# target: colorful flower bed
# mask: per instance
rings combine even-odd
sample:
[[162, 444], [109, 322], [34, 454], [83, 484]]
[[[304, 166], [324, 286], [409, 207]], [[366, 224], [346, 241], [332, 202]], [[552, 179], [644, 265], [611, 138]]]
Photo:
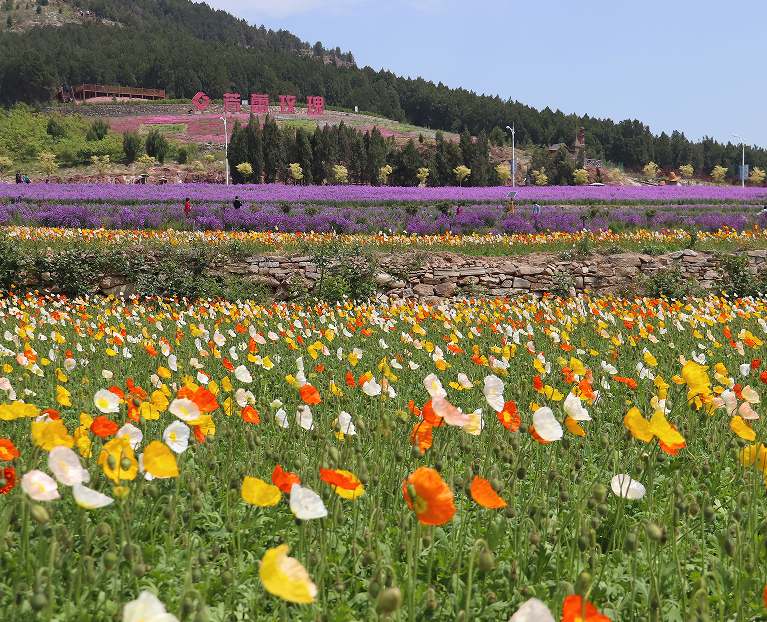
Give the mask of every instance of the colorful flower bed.
[[506, 620], [521, 607], [514, 620], [595, 620], [758, 619], [764, 616], [765, 462], [760, 410], [767, 397], [767, 363], [763, 362], [767, 307], [765, 300], [710, 298], [677, 302], [582, 297], [567, 301], [527, 298], [422, 305], [256, 306], [246, 301], [187, 304], [157, 300], [47, 299], [32, 296], [0, 299], [0, 396], [0, 540], [4, 545], [0, 606], [4, 620], [55, 619], [190, 620], [358, 620], [363, 619]]

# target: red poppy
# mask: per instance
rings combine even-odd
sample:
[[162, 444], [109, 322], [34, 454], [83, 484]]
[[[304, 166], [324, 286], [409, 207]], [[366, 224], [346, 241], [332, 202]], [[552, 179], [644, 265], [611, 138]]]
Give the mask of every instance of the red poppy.
[[40, 413], [42, 417], [43, 416], [47, 416], [49, 419], [54, 420], [60, 420], [60, 415], [58, 411], [54, 409], [46, 409]]
[[113, 386], [108, 389], [108, 390], [119, 397], [123, 401], [125, 397], [125, 394], [121, 388], [117, 386]]
[[432, 426], [425, 422], [418, 422], [414, 427], [410, 437], [411, 445], [416, 446], [416, 445], [420, 448], [422, 452], [428, 449], [432, 446], [433, 442]]
[[752, 370], [756, 370], [761, 364], [761, 359], [753, 359], [751, 363], [751, 368]]
[[533, 388], [538, 392], [542, 392], [544, 387], [540, 374], [536, 374], [534, 377], [533, 382]]
[[354, 490], [361, 485], [359, 481], [352, 481], [352, 479], [335, 470], [326, 469], [320, 468], [320, 475], [322, 480], [331, 485], [347, 490]]
[[119, 425], [102, 415], [103, 416], [96, 417], [90, 427], [90, 430], [99, 437], [104, 438], [115, 434], [119, 429]]
[[7, 439], [0, 439], [0, 460], [6, 461], [10, 461], [20, 456], [19, 452], [11, 440]]
[[193, 426], [195, 436], [199, 442], [204, 442], [205, 440], [205, 436], [202, 432], [200, 428], [200, 426]]
[[579, 595], [569, 595], [564, 599], [563, 607], [562, 622], [610, 622], [610, 618], [604, 615], [600, 614], [594, 605], [588, 602], [584, 603]]
[[315, 370], [319, 373], [321, 373], [325, 371], [325, 369], [324, 365], [320, 365], [322, 364], [315, 366]]
[[498, 419], [503, 426], [510, 431], [517, 431], [521, 422], [515, 402], [511, 401], [506, 402], [502, 412], [497, 413]]
[[314, 405], [319, 404], [322, 400], [318, 391], [315, 387], [309, 384], [306, 384], [300, 388], [299, 393], [304, 402], [310, 405]]
[[255, 408], [249, 405], [247, 405], [242, 409], [241, 414], [242, 419], [247, 422], [252, 423], [260, 423], [260, 418]]
[[12, 490], [16, 483], [16, 473], [15, 469], [11, 467], [3, 468], [2, 475], [5, 480], [6, 480], [6, 484], [0, 489], [0, 494], [6, 494]]
[[440, 427], [445, 425], [444, 419], [436, 414], [433, 409], [432, 405], [432, 401], [430, 398], [424, 405], [421, 414], [425, 422], [434, 427]]
[[356, 385], [356, 381], [354, 377], [351, 372], [347, 372], [346, 377], [345, 375], [345, 380], [348, 386], [353, 387], [357, 386]]
[[281, 466], [277, 464], [272, 474], [272, 481], [283, 493], [290, 493], [293, 484], [300, 484], [300, 478], [294, 473], [283, 470]]
[[489, 481], [475, 475], [471, 485], [471, 495], [475, 502], [486, 508], [500, 508], [508, 505], [493, 489]]
[[[403, 492], [409, 507], [416, 512], [420, 522], [425, 525], [441, 525], [452, 519], [456, 512], [453, 493], [436, 470], [424, 466], [418, 469], [403, 482]], [[416, 499], [411, 499], [408, 489], [409, 483], [415, 488]]]
[[762, 372], [759, 378], [762, 382], [767, 383], [767, 370]]
[[733, 387], [733, 391], [736, 395], [738, 399], [743, 400], [745, 400], [744, 399], [741, 392], [743, 387], [739, 384], [735, 384]]
[[145, 400], [147, 398], [147, 394], [145, 390], [139, 386], [135, 385], [133, 380], [129, 378], [126, 382], [127, 387], [130, 393], [135, 397], [141, 400]]
[[178, 398], [183, 399], [188, 399], [194, 402], [197, 406], [200, 412], [214, 412], [219, 406], [213, 393], [204, 387], [202, 386], [193, 391], [187, 387], [180, 389], [178, 393]]
[[223, 358], [222, 361], [222, 365], [229, 371], [234, 371], [234, 367], [230, 360], [227, 358]]

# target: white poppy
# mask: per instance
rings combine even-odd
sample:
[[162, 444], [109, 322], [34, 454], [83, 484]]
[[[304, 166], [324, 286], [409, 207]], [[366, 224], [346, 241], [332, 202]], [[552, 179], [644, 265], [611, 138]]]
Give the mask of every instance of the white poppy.
[[280, 399], [275, 399], [270, 403], [270, 407], [276, 408], [280, 408], [283, 404]]
[[740, 372], [743, 377], [746, 377], [750, 375], [751, 369], [750, 363], [744, 363], [739, 366]]
[[206, 373], [202, 371], [198, 371], [197, 376], [197, 381], [201, 384], [207, 385], [210, 379], [210, 378]]
[[533, 415], [533, 423], [536, 432], [544, 441], [555, 441], [561, 439], [563, 435], [563, 431], [561, 425], [555, 417], [552, 410], [546, 406], [538, 409]]
[[509, 622], [556, 622], [549, 608], [542, 602], [534, 597], [522, 604], [520, 607], [510, 618]]
[[737, 411], [740, 416], [744, 419], [758, 419], [759, 417], [758, 413], [752, 409], [750, 403], [745, 400], [740, 406]]
[[723, 392], [720, 397], [723, 402], [727, 412], [730, 416], [734, 416], [737, 409], [737, 397], [734, 391], [728, 389]]
[[308, 431], [314, 429], [313, 422], [313, 416], [309, 406], [303, 404], [298, 406], [296, 413], [296, 422], [304, 429]]
[[633, 479], [627, 474], [617, 474], [611, 480], [611, 489], [615, 495], [631, 500], [637, 500], [643, 498], [646, 492], [645, 486]]
[[128, 421], [116, 434], [116, 438], [120, 438], [126, 434], [129, 438], [130, 447], [135, 451], [141, 443], [143, 439], [143, 432], [138, 428], [129, 422]]
[[751, 404], [760, 403], [760, 398], [758, 393], [748, 385], [741, 389], [741, 396]]
[[439, 379], [434, 373], [430, 373], [424, 378], [423, 383], [431, 398], [433, 398], [437, 396], [446, 397], [447, 394]]
[[178, 622], [177, 616], [167, 612], [165, 606], [155, 595], [148, 591], [142, 591], [138, 598], [127, 603], [124, 607], [122, 617], [122, 622]]
[[503, 381], [495, 375], [490, 375], [484, 378], [484, 387], [483, 392], [488, 403], [492, 408], [498, 412], [502, 412], [504, 408], [505, 403], [503, 395], [504, 385]]
[[168, 367], [173, 371], [178, 371], [177, 359], [176, 355], [172, 354], [171, 353], [168, 357]]
[[200, 418], [200, 411], [198, 406], [192, 401], [188, 399], [180, 399], [176, 398], [169, 406], [169, 412], [184, 421], [189, 422]]
[[168, 447], [177, 454], [183, 453], [187, 449], [191, 431], [189, 426], [179, 421], [175, 421], [167, 426], [163, 433], [163, 440]]
[[373, 397], [381, 394], [382, 389], [381, 385], [377, 383], [375, 379], [371, 379], [373, 380], [369, 380], [362, 385], [362, 391], [367, 395]]
[[413, 361], [409, 361], [408, 365], [411, 370], [415, 370], [419, 368], [419, 365]]
[[251, 383], [253, 380], [252, 375], [244, 365], [240, 365], [234, 370], [234, 374], [237, 380], [244, 383]]
[[82, 507], [88, 509], [95, 509], [104, 507], [112, 503], [114, 499], [104, 494], [86, 487], [81, 483], [75, 483], [72, 488], [72, 491], [75, 502]]
[[395, 358], [391, 359], [390, 364], [392, 368], [400, 370], [402, 369], [402, 366]]
[[590, 421], [591, 419], [587, 411], [583, 406], [581, 399], [572, 393], [568, 393], [568, 394], [564, 401], [563, 408], [566, 414], [573, 419], [580, 421]]
[[440, 417], [449, 425], [455, 426], [463, 428], [471, 422], [470, 418], [464, 414], [444, 397], [440, 395], [435, 395], [432, 399], [432, 407], [436, 415]]
[[235, 392], [234, 396], [237, 403], [240, 407], [244, 407], [248, 404], [246, 391], [242, 388], [238, 388]]
[[341, 411], [338, 418], [338, 422], [342, 433], [349, 435], [356, 435], [356, 430], [354, 424], [353, 424], [351, 415], [345, 411]]
[[291, 488], [290, 499], [290, 508], [296, 517], [302, 520], [307, 520], [326, 517], [328, 512], [320, 496], [315, 492], [307, 488], [302, 487], [298, 484], [294, 483]]
[[57, 482], [48, 475], [38, 470], [31, 470], [22, 476], [21, 486], [28, 496], [37, 501], [48, 501], [60, 498]]
[[105, 389], [101, 389], [96, 392], [93, 399], [96, 408], [103, 413], [115, 413], [119, 412], [119, 408], [120, 398], [113, 393]]
[[287, 412], [284, 409], [280, 408], [275, 414], [275, 419], [278, 425], [283, 428], [288, 428], [289, 424], [287, 416]]
[[56, 446], [48, 453], [48, 465], [55, 478], [62, 484], [68, 486], [72, 486], [77, 484], [90, 482], [90, 475], [88, 471], [82, 467], [78, 456], [72, 449], [62, 446]]

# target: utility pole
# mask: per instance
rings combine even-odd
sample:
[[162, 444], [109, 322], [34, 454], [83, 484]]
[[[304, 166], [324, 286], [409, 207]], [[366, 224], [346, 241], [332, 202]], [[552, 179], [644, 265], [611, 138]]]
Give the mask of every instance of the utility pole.
[[228, 157], [228, 143], [227, 122], [226, 117], [219, 117], [224, 123], [225, 145], [225, 173], [226, 185], [229, 185], [229, 180]]
[[512, 174], [512, 187], [515, 187], [516, 168], [515, 149], [515, 124], [513, 123], [511, 127], [507, 126], [505, 128], [510, 130], [512, 134], [512, 160], [511, 164]]
[[746, 187], [745, 186], [745, 139], [738, 135], [733, 134], [733, 136], [741, 139], [742, 145], [742, 161], [741, 174], [742, 188]]

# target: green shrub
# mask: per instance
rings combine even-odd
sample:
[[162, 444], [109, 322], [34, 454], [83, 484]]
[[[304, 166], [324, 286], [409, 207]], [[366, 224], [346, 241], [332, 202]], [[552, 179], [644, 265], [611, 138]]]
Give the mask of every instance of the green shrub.
[[127, 163], [131, 163], [135, 161], [141, 149], [141, 139], [137, 131], [126, 131], [123, 135], [123, 150]]
[[6, 292], [10, 291], [11, 287], [18, 284], [19, 277], [24, 265], [24, 261], [16, 243], [11, 240], [6, 234], [2, 233], [0, 236], [0, 291]]
[[158, 128], [153, 128], [148, 134], [146, 138], [145, 145], [147, 156], [155, 157], [158, 162], [162, 164], [168, 151], [169, 147], [166, 139], [160, 132]]
[[720, 254], [717, 258], [721, 275], [720, 281], [724, 292], [728, 295], [735, 297], [758, 296], [767, 292], [767, 271], [763, 270], [758, 276], [751, 272], [747, 255]]
[[89, 128], [86, 134], [86, 141], [102, 141], [108, 133], [110, 126], [109, 122], [98, 118]]
[[188, 160], [188, 155], [186, 147], [179, 147], [176, 152], [176, 161], [180, 164], [186, 164]]
[[673, 269], [663, 270], [642, 279], [643, 288], [647, 296], [654, 298], [658, 298], [665, 297], [669, 299], [676, 300], [696, 295], [699, 290], [699, 286], [696, 280], [686, 278], [683, 274], [680, 267], [676, 265]]
[[575, 283], [574, 278], [569, 272], [560, 271], [552, 275], [552, 284], [551, 293], [561, 298], [565, 299], [571, 297], [571, 291]]
[[56, 117], [53, 116], [49, 118], [46, 129], [47, 134], [51, 136], [54, 139], [59, 139], [65, 137], [67, 134], [67, 130], [66, 126]]

